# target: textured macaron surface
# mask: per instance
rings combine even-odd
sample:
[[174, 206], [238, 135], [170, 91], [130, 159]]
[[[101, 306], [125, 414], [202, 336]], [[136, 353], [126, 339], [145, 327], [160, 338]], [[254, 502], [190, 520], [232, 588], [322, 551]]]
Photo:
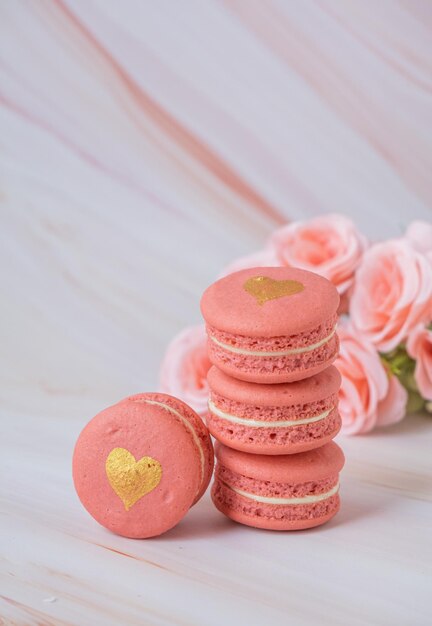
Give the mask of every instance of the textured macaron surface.
[[338, 512], [340, 505], [340, 499], [338, 493], [317, 502], [304, 504], [277, 505], [259, 502], [237, 493], [216, 478], [212, 491], [212, 499], [217, 508], [223, 513], [234, 520], [247, 525], [274, 530], [293, 530], [310, 528], [326, 522]]
[[309, 406], [316, 402], [320, 402], [338, 393], [341, 382], [341, 377], [336, 367], [332, 366], [313, 377], [291, 383], [272, 385], [261, 385], [239, 380], [227, 375], [216, 367], [212, 367], [208, 373], [208, 381], [211, 393], [215, 393], [220, 397], [236, 402], [247, 410], [248, 407], [257, 407], [261, 410], [267, 407], [273, 412], [279, 411], [285, 415], [288, 410], [293, 416], [300, 410], [309, 413]]
[[333, 441], [315, 450], [298, 454], [273, 457], [265, 455], [252, 455], [217, 444], [215, 448], [216, 456], [220, 464], [238, 474], [250, 478], [264, 481], [295, 484], [304, 482], [325, 480], [339, 473], [343, 467], [345, 460], [341, 448]]
[[332, 366], [313, 377], [291, 383], [271, 385], [256, 384], [238, 380], [228, 376], [214, 366], [209, 372], [208, 379], [210, 390], [209, 411], [207, 417], [207, 424], [212, 434], [223, 443], [237, 449], [260, 454], [286, 454], [295, 453], [319, 446], [335, 436], [340, 429], [341, 421], [337, 408], [338, 402], [338, 392], [341, 380], [340, 375], [336, 368]]
[[236, 488], [245, 492], [269, 498], [296, 498], [313, 495], [324, 494], [332, 490], [338, 482], [338, 474], [332, 475], [324, 479], [299, 483], [271, 482], [257, 479], [238, 474], [227, 468], [220, 465], [216, 471], [216, 477], [228, 486]]
[[234, 425], [220, 418], [209, 412], [207, 419], [207, 425], [213, 436], [226, 445], [242, 451], [259, 454], [294, 454], [319, 447], [334, 438], [338, 433], [341, 427], [341, 419], [337, 409], [333, 409], [325, 413], [326, 417], [318, 421], [306, 424], [292, 425], [288, 427], [274, 427], [270, 429], [262, 427], [239, 425]]
[[207, 487], [213, 467], [213, 454], [210, 439], [206, 429], [199, 418], [188, 406], [176, 399], [166, 395], [148, 393], [128, 398], [103, 411], [90, 421], [78, 438], [73, 457], [73, 478], [78, 495], [85, 508], [99, 523], [118, 534], [130, 537], [141, 538], [159, 535], [175, 525], [186, 513]]
[[188, 405], [177, 398], [161, 393], [145, 393], [128, 397], [125, 401], [138, 403], [142, 402], [147, 403], [152, 402], [154, 406], [158, 406], [171, 413], [174, 418], [178, 420], [181, 414], [183, 424], [186, 428], [195, 443], [195, 447], [198, 451], [199, 455], [201, 471], [201, 484], [196, 496], [194, 503], [200, 499], [208, 487], [213, 472], [214, 462], [214, 452], [208, 430], [202, 420], [194, 410]]
[[229, 375], [239, 379], [257, 383], [272, 384], [295, 381], [312, 376], [328, 367], [336, 359], [339, 349], [339, 341], [337, 335], [333, 334], [331, 338], [323, 344], [312, 350], [297, 354], [281, 355], [276, 353], [261, 355], [240, 354], [215, 343], [209, 335], [208, 346], [208, 353], [210, 361]]
[[201, 307], [204, 318], [209, 327], [225, 333], [247, 337], [271, 337], [292, 336], [311, 331], [324, 324], [336, 313], [339, 303], [339, 295], [334, 286], [324, 278], [309, 271], [286, 267], [272, 267], [268, 268], [252, 268], [233, 273], [215, 282], [204, 292], [201, 302]]
[[339, 473], [343, 466], [344, 460], [343, 453], [337, 445], [331, 442], [316, 450], [285, 457], [271, 457], [247, 454], [233, 450], [219, 444], [216, 451], [218, 459], [212, 491], [212, 498], [217, 508], [226, 515], [241, 523], [262, 528], [278, 530], [291, 530], [307, 528], [323, 523], [332, 517], [339, 510]]
[[[334, 334], [334, 330], [337, 323], [337, 315], [333, 314], [318, 325], [308, 330], [294, 334], [290, 334], [277, 336], [270, 335], [262, 337], [240, 335], [219, 330], [215, 327], [207, 325], [207, 331], [209, 335], [217, 345], [228, 345], [240, 350], [244, 350], [246, 354], [256, 352], [276, 351], [279, 352], [294, 350], [298, 350], [318, 344]], [[295, 352], [296, 355], [302, 352]]]

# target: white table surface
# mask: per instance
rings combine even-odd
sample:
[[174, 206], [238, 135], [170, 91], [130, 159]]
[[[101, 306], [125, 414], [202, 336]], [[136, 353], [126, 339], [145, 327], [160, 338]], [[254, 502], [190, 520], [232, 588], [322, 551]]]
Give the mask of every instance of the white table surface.
[[185, 325], [199, 322], [198, 296], [230, 259], [261, 246], [271, 229], [284, 221], [335, 209], [352, 216], [371, 238], [398, 235], [411, 218], [432, 219], [431, 7], [428, 2], [167, 2], [61, 1], [29, 2], [0, 2], [1, 166], [0, 288], [0, 623], [18, 625], [126, 626], [136, 624], [216, 625], [422, 625], [431, 624], [432, 514], [431, 473], [432, 420], [425, 416], [408, 417], [398, 426], [363, 437], [338, 439], [348, 457], [341, 488], [342, 511], [322, 529], [290, 534], [256, 531], [229, 522], [214, 509], [207, 494], [175, 529], [156, 540], [136, 541], [114, 536], [97, 525], [80, 506], [71, 482], [71, 452], [80, 429], [96, 412], [127, 395], [156, 388], [160, 361], [168, 340]]

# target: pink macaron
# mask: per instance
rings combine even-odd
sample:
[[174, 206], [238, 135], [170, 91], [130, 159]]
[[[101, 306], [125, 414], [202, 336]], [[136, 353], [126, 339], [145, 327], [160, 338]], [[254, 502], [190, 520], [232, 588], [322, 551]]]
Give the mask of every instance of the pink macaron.
[[235, 379], [213, 366], [208, 373], [208, 381], [210, 390], [209, 407], [206, 421], [211, 434], [222, 443], [232, 448], [250, 453], [276, 455], [298, 453], [313, 449], [323, 445], [335, 437], [340, 430], [341, 420], [338, 410], [338, 393], [342, 377], [333, 365], [314, 376], [296, 382], [271, 385], [252, 383]]
[[206, 322], [208, 337], [208, 352], [211, 362], [232, 377], [256, 383], [279, 383], [295, 381], [315, 374], [329, 366], [337, 356], [339, 344], [336, 333], [337, 313], [339, 298], [336, 288], [326, 279], [311, 272], [289, 267], [266, 267], [248, 269], [233, 273], [215, 282], [204, 292], [201, 302], [201, 311]]
[[234, 450], [220, 444], [216, 444], [217, 463], [212, 493], [213, 502], [220, 511], [233, 520], [246, 525], [269, 530], [300, 530], [320, 525], [331, 519], [338, 511], [340, 506], [339, 491], [339, 474], [344, 464], [344, 456], [341, 450], [333, 441], [319, 448], [294, 455], [276, 456], [254, 455]]
[[81, 432], [75, 447], [73, 458], [73, 479], [78, 496], [86, 509], [100, 524], [117, 534], [133, 538], [145, 538], [159, 535], [176, 525], [184, 516], [192, 505], [200, 499], [209, 484], [213, 468], [213, 449], [208, 431], [199, 417], [188, 405], [173, 397], [159, 393], [144, 393], [127, 398], [96, 415]]

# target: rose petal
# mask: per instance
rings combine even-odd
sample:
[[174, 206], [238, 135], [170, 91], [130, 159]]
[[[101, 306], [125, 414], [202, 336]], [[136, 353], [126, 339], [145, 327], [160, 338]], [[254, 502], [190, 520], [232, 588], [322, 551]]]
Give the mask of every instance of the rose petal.
[[207, 355], [207, 339], [204, 324], [199, 326], [189, 327], [180, 332], [168, 345], [160, 370], [160, 388], [162, 392], [168, 393], [181, 399], [192, 407], [201, 417], [207, 412], [207, 407], [209, 391], [206, 377], [211, 365]]

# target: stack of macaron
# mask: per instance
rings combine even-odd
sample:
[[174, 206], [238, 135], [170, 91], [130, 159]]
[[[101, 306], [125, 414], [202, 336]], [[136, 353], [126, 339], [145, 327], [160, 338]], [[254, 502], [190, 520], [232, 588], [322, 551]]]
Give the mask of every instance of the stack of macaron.
[[216, 452], [217, 462], [212, 497], [217, 508], [231, 519], [247, 525], [274, 530], [293, 530], [317, 526], [332, 518], [339, 508], [339, 475], [344, 463], [343, 453], [332, 440], [338, 432], [341, 424], [337, 406], [340, 375], [331, 364], [339, 352], [336, 327], [339, 299], [336, 289], [326, 280], [312, 273], [292, 268], [255, 268], [234, 273], [216, 282], [205, 291], [202, 300], [202, 311], [207, 324], [209, 356], [213, 364], [208, 376], [210, 391], [207, 428], [198, 415], [181, 400], [162, 393], [146, 393], [130, 396], [97, 414], [82, 431], [75, 446], [73, 461], [73, 479], [78, 496], [86, 509], [98, 522], [115, 533], [132, 538], [153, 537], [173, 528], [205, 492], [212, 476], [214, 457], [210, 433], [217, 439]]
[[284, 267], [247, 269], [228, 275], [210, 286], [203, 294], [201, 306], [207, 329], [209, 357], [213, 365], [208, 376], [210, 392], [207, 427], [217, 441], [216, 448], [217, 463], [211, 498], [218, 509], [233, 520], [247, 525], [274, 530], [292, 530], [313, 527], [328, 521], [339, 509], [339, 475], [344, 463], [343, 453], [332, 440], [339, 431], [341, 424], [338, 408], [338, 393], [341, 380], [338, 371], [332, 364], [338, 353], [339, 344], [336, 331], [339, 296], [334, 286], [324, 278], [308, 271]]

